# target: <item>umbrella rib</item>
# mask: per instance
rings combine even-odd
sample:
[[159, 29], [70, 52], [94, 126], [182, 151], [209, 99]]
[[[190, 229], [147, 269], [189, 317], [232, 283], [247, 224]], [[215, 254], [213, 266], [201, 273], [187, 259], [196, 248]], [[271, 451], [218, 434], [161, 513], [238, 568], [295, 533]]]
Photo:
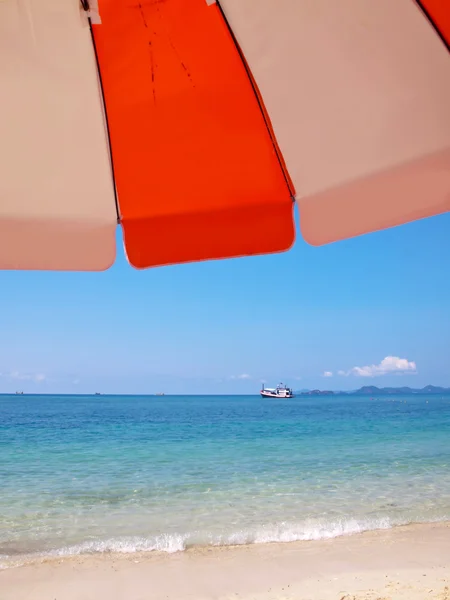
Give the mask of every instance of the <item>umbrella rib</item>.
[[224, 21], [239, 55], [251, 84], [254, 93], [256, 98], [267, 129], [274, 148], [275, 152], [287, 186], [291, 195], [292, 201], [295, 202], [295, 189], [288, 172], [286, 165], [271, 125], [269, 116], [264, 106], [262, 98], [243, 52], [230, 25], [219, 0], [216, 1], [217, 6]]
[[[91, 17], [87, 16], [88, 20], [91, 38], [93, 46], [98, 75], [105, 118], [106, 127], [108, 142], [108, 151], [110, 159], [111, 169], [111, 174], [113, 182], [115, 207], [116, 208], [117, 224], [121, 225], [121, 218], [118, 200], [115, 175], [114, 163], [112, 151], [108, 115], [105, 99], [103, 84], [99, 61], [98, 54], [93, 31]], [[90, 9], [89, 2], [88, 0], [80, 0], [83, 8], [87, 13]]]
[[432, 26], [439, 37], [446, 47], [450, 53], [450, 40], [447, 40], [443, 33], [440, 30], [437, 24], [433, 19], [429, 12], [424, 5], [423, 0], [416, 0], [416, 2], [419, 7]]

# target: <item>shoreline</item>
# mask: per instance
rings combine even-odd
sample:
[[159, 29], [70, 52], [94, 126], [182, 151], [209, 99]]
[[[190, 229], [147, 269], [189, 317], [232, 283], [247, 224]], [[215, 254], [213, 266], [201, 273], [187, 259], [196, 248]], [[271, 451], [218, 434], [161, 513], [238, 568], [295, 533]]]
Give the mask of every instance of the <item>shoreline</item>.
[[[231, 549], [248, 548], [255, 546], [266, 546], [316, 543], [379, 532], [433, 525], [450, 525], [450, 519], [440, 519], [433, 521], [422, 521], [383, 525], [362, 529], [342, 529], [336, 533], [329, 532], [321, 537], [312, 537], [285, 539], [268, 538], [263, 540], [220, 543], [184, 543], [189, 539], [177, 534], [167, 550], [152, 546], [144, 549], [133, 548], [133, 543], [140, 547], [140, 539], [132, 538], [100, 540], [94, 542], [84, 542], [78, 545], [66, 546], [46, 551], [27, 552], [15, 552], [10, 555], [0, 553], [0, 571], [38, 563], [75, 559], [86, 559], [98, 557], [114, 557], [118, 560], [122, 557], [148, 559], [153, 556], [169, 556], [177, 554], [198, 553]], [[171, 535], [159, 534], [156, 538], [167, 539]], [[122, 551], [113, 548], [122, 545]], [[105, 549], [97, 549], [103, 545]]]
[[296, 600], [360, 600], [423, 599], [450, 600], [450, 521], [415, 524], [336, 537], [332, 539], [215, 547], [198, 547], [175, 553], [152, 552], [88, 554], [64, 557], [43, 557], [23, 565], [0, 571], [1, 600], [46, 600], [50, 598], [60, 600], [95, 600], [103, 596], [109, 600], [143, 600], [147, 598], [175, 600], [201, 600], [205, 598], [244, 598]]

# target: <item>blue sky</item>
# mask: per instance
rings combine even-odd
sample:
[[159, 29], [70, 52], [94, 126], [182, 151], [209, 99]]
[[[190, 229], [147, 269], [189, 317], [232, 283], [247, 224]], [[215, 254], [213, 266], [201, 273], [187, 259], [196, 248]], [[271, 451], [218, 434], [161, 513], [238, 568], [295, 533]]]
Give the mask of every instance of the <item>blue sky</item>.
[[87, 393], [98, 391], [106, 393], [257, 393], [263, 379], [269, 387], [282, 381], [296, 388], [354, 389], [362, 385], [450, 385], [450, 213], [433, 218], [318, 248], [310, 247], [298, 236], [294, 248], [285, 254], [175, 266], [141, 271], [133, 270], [125, 260], [118, 231], [118, 257], [114, 268], [104, 273], [0, 272], [0, 392]]

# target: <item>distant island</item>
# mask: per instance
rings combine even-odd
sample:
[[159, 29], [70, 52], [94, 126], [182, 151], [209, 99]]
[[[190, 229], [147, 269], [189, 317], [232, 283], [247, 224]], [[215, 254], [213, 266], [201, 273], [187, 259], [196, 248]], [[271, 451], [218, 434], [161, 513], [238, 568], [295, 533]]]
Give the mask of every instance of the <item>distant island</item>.
[[439, 386], [428, 385], [423, 388], [418, 389], [407, 387], [401, 387], [397, 388], [393, 387], [387, 387], [379, 388], [375, 386], [363, 386], [357, 390], [349, 391], [342, 391], [320, 390], [316, 389], [312, 390], [302, 390], [294, 393], [297, 396], [317, 396], [348, 395], [365, 395], [376, 396], [399, 395], [409, 395], [413, 394], [422, 395], [441, 395], [450, 394], [450, 388], [439, 387]]

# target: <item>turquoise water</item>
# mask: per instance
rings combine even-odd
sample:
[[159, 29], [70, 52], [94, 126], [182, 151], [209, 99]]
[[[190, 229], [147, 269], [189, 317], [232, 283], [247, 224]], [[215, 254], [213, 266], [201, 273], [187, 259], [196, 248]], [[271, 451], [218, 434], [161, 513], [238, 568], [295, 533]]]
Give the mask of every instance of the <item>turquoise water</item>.
[[450, 397], [419, 396], [387, 398], [346, 397], [298, 398], [291, 400], [266, 400], [256, 397], [114, 397], [0, 396], [0, 562], [5, 566], [25, 555], [60, 554], [113, 551], [130, 552], [146, 550], [179, 551], [194, 545], [218, 545], [318, 539], [401, 524], [450, 519]]

